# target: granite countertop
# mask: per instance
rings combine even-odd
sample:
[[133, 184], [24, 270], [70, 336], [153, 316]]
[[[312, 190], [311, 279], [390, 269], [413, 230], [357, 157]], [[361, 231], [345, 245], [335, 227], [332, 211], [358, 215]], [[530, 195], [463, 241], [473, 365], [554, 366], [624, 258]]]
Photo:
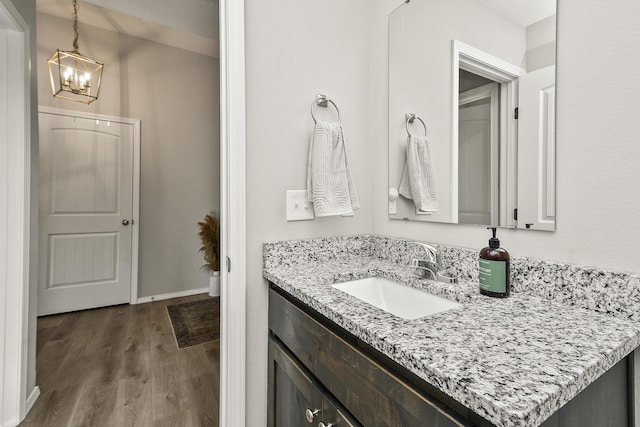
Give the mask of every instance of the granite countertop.
[[[513, 293], [506, 299], [491, 298], [479, 295], [477, 283], [446, 284], [418, 278], [408, 266], [374, 257], [350, 255], [337, 260], [269, 266], [262, 271], [265, 278], [313, 309], [497, 426], [518, 427], [539, 425], [596, 379], [640, 345], [640, 325], [636, 322], [544, 299], [525, 293]], [[462, 307], [415, 320], [404, 320], [329, 286], [334, 283], [373, 276], [384, 277], [463, 303]]]

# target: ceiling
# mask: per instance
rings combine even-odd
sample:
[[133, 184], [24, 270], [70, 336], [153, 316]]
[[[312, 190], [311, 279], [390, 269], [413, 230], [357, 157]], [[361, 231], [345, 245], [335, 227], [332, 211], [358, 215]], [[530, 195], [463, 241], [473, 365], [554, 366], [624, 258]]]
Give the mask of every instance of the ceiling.
[[[82, 23], [179, 48], [215, 57], [219, 57], [218, 40], [218, 0], [80, 0], [79, 21]], [[556, 13], [556, 0], [479, 0], [520, 25], [526, 27]], [[71, 20], [72, 7], [71, 0], [36, 0], [37, 12]]]
[[[218, 0], [140, 0], [136, 1], [126, 0], [87, 0], [79, 2], [78, 18], [80, 23], [136, 37], [218, 58]], [[36, 0], [37, 12], [70, 20], [73, 10], [71, 0]]]
[[479, 0], [494, 9], [511, 20], [522, 26], [526, 27], [548, 17], [556, 14], [556, 0]]

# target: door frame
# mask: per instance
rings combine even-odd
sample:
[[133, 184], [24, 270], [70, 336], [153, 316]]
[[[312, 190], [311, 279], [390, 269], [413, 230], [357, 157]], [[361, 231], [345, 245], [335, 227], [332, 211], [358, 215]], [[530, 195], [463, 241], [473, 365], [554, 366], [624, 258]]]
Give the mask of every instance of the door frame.
[[[220, 27], [221, 105], [221, 206], [222, 256], [228, 269], [222, 268], [221, 327], [220, 425], [244, 426], [246, 414], [246, 191], [245, 158], [245, 60], [244, 37], [244, 2], [221, 0], [219, 4]], [[9, 97], [16, 102], [10, 112], [0, 112], [0, 123], [4, 120], [10, 123], [18, 141], [11, 158], [11, 194], [4, 195], [5, 188], [0, 187], [0, 224], [5, 223], [9, 216], [16, 219], [7, 240], [0, 241], [0, 262], [12, 266], [5, 276], [0, 277], [0, 289], [7, 289], [6, 294], [0, 293], [0, 304], [5, 310], [5, 317], [0, 319], [0, 337], [5, 336], [5, 353], [0, 353], [0, 372], [16, 376], [8, 379], [0, 375], [0, 422], [4, 425], [15, 425], [24, 418], [27, 412], [26, 383], [28, 334], [29, 290], [28, 258], [29, 253], [30, 177], [30, 56], [29, 27], [9, 0], [0, 0], [0, 6], [12, 21], [16, 34], [12, 43], [19, 53], [13, 54], [13, 59], [5, 62], [10, 70], [5, 80], [11, 83]], [[8, 328], [4, 319], [15, 319], [17, 327]], [[37, 386], [28, 401], [33, 404], [37, 395]], [[8, 146], [6, 140], [0, 139], [0, 151]]]
[[219, 422], [220, 426], [244, 426], [246, 417], [246, 240], [246, 189], [245, 68], [244, 1], [219, 0], [220, 48], [220, 123], [221, 211], [221, 306], [220, 383]]
[[141, 120], [80, 111], [63, 109], [43, 106], [39, 106], [38, 113], [43, 113], [55, 115], [81, 118], [85, 118], [93, 120], [104, 121], [133, 125], [134, 134], [133, 138], [132, 181], [132, 223], [131, 265], [130, 282], [130, 304], [138, 304], [138, 298], [139, 238], [139, 227], [140, 169], [141, 135]]
[[31, 111], [30, 44], [30, 28], [10, 0], [0, 0], [0, 64], [6, 65], [6, 72], [0, 74], [0, 87], [6, 88], [6, 99], [0, 100], [0, 127], [4, 132], [0, 131], [0, 158], [4, 158], [6, 162], [0, 170], [4, 169], [7, 173], [0, 177], [0, 271], [6, 272], [0, 276], [0, 306], [4, 315], [0, 316], [0, 338], [4, 345], [0, 354], [0, 425], [18, 425], [27, 413], [27, 399], [32, 405], [40, 392], [37, 387], [27, 395], [28, 343], [29, 334], [29, 298], [30, 214]]
[[[523, 69], [455, 39], [452, 42], [452, 71], [451, 85], [452, 89], [451, 156], [451, 183], [452, 195], [451, 200], [452, 222], [458, 223], [458, 119], [459, 97], [459, 69], [465, 70], [497, 82], [501, 84], [500, 104], [500, 117], [509, 117], [517, 104], [517, 78], [527, 72]], [[512, 158], [517, 159], [516, 146], [514, 136], [517, 137], [517, 132], [515, 120], [509, 120], [509, 123], [500, 123], [500, 130], [501, 138], [506, 135], [507, 144], [501, 144], [501, 158]], [[512, 189], [501, 188], [501, 197], [511, 200], [515, 191], [515, 185]], [[500, 178], [503, 182], [509, 182], [505, 175], [518, 173], [514, 170], [502, 171]], [[505, 205], [501, 210], [501, 218], [509, 211], [509, 207]], [[507, 215], [507, 225], [513, 225], [512, 217]]]

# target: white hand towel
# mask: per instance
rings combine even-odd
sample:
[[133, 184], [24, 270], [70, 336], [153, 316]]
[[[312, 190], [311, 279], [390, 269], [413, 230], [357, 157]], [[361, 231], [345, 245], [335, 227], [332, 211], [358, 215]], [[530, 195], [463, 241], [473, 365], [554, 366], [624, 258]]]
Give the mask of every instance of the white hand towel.
[[438, 202], [434, 170], [428, 141], [426, 137], [412, 135], [408, 137], [406, 155], [406, 161], [399, 189], [399, 194], [408, 199], [413, 200], [417, 210], [425, 213], [438, 211]]
[[315, 216], [321, 217], [343, 215], [353, 215], [353, 211], [360, 208], [359, 202], [348, 165], [342, 128], [340, 123], [334, 123], [318, 122], [314, 127], [309, 149], [307, 181], [307, 193], [308, 200], [313, 202]]

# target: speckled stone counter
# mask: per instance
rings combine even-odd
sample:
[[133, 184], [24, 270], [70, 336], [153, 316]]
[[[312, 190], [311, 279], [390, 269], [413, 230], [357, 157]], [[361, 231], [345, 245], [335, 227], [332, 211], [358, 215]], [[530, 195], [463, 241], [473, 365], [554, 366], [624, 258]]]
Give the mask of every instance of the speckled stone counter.
[[[406, 256], [412, 257], [401, 240], [376, 236], [355, 236], [342, 238], [266, 243], [264, 277], [271, 282], [489, 421], [499, 426], [537, 426], [610, 368], [640, 345], [640, 325], [615, 303], [610, 303], [614, 315], [583, 308], [579, 302], [573, 305], [554, 299], [557, 273], [538, 286], [528, 283], [520, 289], [515, 285], [511, 298], [495, 299], [479, 295], [471, 263], [466, 259], [457, 259], [458, 274], [464, 279], [458, 284], [446, 284], [418, 278], [403, 261]], [[410, 321], [395, 316], [329, 286], [333, 283], [372, 276], [384, 277], [463, 303], [461, 308]], [[595, 290], [608, 285], [597, 280]], [[597, 273], [599, 279], [616, 276]], [[617, 280], [637, 280], [632, 276], [625, 276]], [[445, 257], [450, 248], [439, 247]], [[538, 274], [523, 267], [531, 275]], [[523, 259], [521, 266], [528, 265]]]

